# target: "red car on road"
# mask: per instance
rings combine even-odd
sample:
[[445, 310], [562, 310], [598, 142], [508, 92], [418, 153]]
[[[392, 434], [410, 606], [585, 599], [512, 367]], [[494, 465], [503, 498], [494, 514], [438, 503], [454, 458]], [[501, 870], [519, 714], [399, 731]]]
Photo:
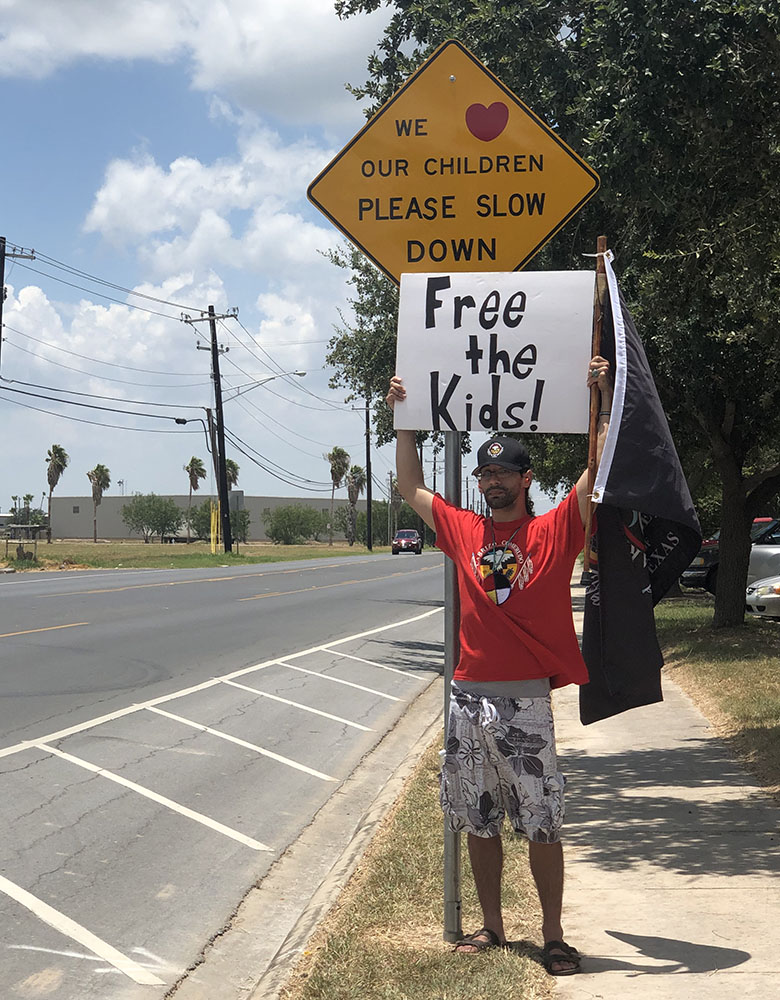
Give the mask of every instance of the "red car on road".
[[417, 554], [421, 554], [423, 546], [423, 541], [418, 531], [411, 529], [403, 529], [396, 532], [391, 544], [392, 554], [395, 555], [404, 552], [412, 552]]

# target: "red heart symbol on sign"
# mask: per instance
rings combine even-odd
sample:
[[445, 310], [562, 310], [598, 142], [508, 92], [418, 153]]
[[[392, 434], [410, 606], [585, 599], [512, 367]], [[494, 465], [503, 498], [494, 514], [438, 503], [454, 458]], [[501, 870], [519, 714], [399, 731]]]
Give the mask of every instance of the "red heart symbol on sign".
[[477, 103], [470, 105], [466, 112], [466, 123], [469, 130], [475, 137], [483, 141], [491, 141], [502, 133], [508, 121], [509, 113], [508, 107], [503, 102], [494, 102], [488, 107]]

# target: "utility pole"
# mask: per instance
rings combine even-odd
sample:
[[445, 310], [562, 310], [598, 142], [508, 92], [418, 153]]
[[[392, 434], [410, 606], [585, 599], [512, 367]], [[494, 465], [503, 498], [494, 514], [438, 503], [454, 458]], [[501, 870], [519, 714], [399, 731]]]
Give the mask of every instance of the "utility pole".
[[367, 548], [369, 552], [373, 552], [373, 525], [372, 492], [371, 449], [370, 447], [371, 441], [369, 403], [369, 396], [366, 397], [365, 421], [366, 453], [366, 497], [367, 501], [366, 516], [366, 529], [367, 533], [366, 540]]
[[364, 409], [365, 415], [366, 473], [366, 544], [369, 551], [373, 551], [372, 499], [372, 488], [370, 420], [369, 397], [367, 394], [365, 407], [352, 407], [353, 410], [359, 410]]
[[5, 264], [6, 258], [32, 260], [36, 259], [34, 250], [26, 250], [23, 248], [13, 246], [8, 250], [5, 236], [0, 238], [0, 351], [1, 353], [3, 337], [2, 335], [3, 323], [3, 305], [6, 298], [5, 279]]
[[392, 540], [392, 512], [393, 490], [393, 474], [391, 470], [388, 474], [389, 478], [388, 506], [387, 511], [388, 516], [387, 521], [388, 544], [390, 544]]
[[[208, 305], [208, 313], [194, 319], [186, 314], [182, 314], [182, 320], [190, 324], [208, 320], [210, 329], [210, 341], [212, 376], [214, 386], [216, 418], [216, 463], [221, 523], [224, 551], [232, 552], [232, 533], [230, 521], [229, 496], [226, 467], [224, 424], [219, 358], [221, 351], [217, 341], [216, 319], [236, 318], [238, 314], [237, 309], [232, 309], [227, 314], [216, 315], [213, 305]], [[198, 349], [208, 349], [198, 344]]]

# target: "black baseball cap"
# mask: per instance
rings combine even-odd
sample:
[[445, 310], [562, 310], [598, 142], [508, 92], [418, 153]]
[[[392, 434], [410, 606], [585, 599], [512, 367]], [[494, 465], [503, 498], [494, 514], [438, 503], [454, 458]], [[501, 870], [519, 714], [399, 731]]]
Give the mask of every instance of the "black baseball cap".
[[471, 475], [476, 475], [483, 466], [493, 465], [519, 472], [526, 472], [531, 466], [530, 456], [524, 445], [515, 439], [507, 437], [496, 437], [486, 442], [479, 448], [477, 456], [477, 465]]

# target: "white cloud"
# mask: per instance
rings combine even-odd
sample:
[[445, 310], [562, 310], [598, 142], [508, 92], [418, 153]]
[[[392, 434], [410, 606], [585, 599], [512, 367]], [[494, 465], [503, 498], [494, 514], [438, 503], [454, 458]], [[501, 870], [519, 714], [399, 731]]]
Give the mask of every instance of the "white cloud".
[[237, 156], [232, 159], [220, 159], [209, 165], [191, 157], [178, 157], [165, 169], [148, 154], [142, 154], [135, 160], [115, 159], [107, 167], [104, 179], [85, 222], [86, 231], [101, 233], [105, 238], [118, 243], [166, 230], [191, 228], [206, 208], [219, 213], [253, 209], [265, 198], [272, 196], [284, 202], [302, 197], [308, 184], [327, 160], [329, 152], [316, 147], [306, 139], [285, 145], [278, 134], [254, 122], [252, 130], [239, 134]]
[[344, 83], [362, 83], [367, 76], [366, 62], [389, 15], [385, 10], [340, 21], [335, 14], [333, 0], [101, 0], [3, 0], [3, 31], [0, 40], [0, 75], [42, 78], [83, 58], [168, 61], [185, 56], [191, 61], [192, 86], [207, 92], [216, 91], [250, 109], [282, 121], [322, 125], [359, 120], [354, 98], [344, 90]]
[[316, 225], [303, 217], [307, 185], [332, 154], [305, 139], [285, 144], [279, 135], [250, 116], [239, 120], [235, 155], [207, 164], [191, 157], [179, 157], [165, 169], [146, 153], [135, 160], [112, 160], [84, 225], [87, 232], [97, 232], [116, 245], [136, 245], [140, 259], [161, 279], [184, 268], [200, 274], [209, 267], [243, 269], [271, 282], [283, 282], [319, 262], [318, 252], [334, 245], [339, 237], [333, 228]]
[[[180, 311], [138, 298], [131, 299], [140, 309], [116, 303], [107, 306], [84, 299], [74, 304], [54, 304], [38, 286], [25, 286], [16, 295], [11, 287], [3, 315], [11, 348], [4, 362], [4, 373], [12, 370], [14, 377], [63, 387], [108, 392], [107, 383], [119, 378], [143, 384], [144, 376], [114, 369], [114, 365], [172, 374], [202, 368], [207, 374], [208, 366], [191, 354], [195, 344], [194, 328], [180, 321]], [[209, 301], [221, 309], [225, 300], [224, 288], [216, 275], [196, 284], [192, 275], [180, 274], [157, 286], [147, 283], [134, 290], [146, 295], [184, 303]], [[138, 394], [118, 384], [114, 391], [118, 397]], [[91, 380], [85, 387], [84, 374]], [[170, 318], [154, 313], [166, 312]], [[24, 349], [17, 354], [13, 347]]]
[[83, 57], [114, 59], [150, 58], [159, 60], [171, 58], [184, 44], [184, 39], [196, 28], [190, 19], [189, 4], [151, 0], [104, 0], [98, 3], [93, 0], [36, 0], [35, 4], [22, 0], [6, 0], [3, 4], [3, 33], [0, 39], [0, 73], [5, 76], [26, 76], [43, 79], [56, 69]]

